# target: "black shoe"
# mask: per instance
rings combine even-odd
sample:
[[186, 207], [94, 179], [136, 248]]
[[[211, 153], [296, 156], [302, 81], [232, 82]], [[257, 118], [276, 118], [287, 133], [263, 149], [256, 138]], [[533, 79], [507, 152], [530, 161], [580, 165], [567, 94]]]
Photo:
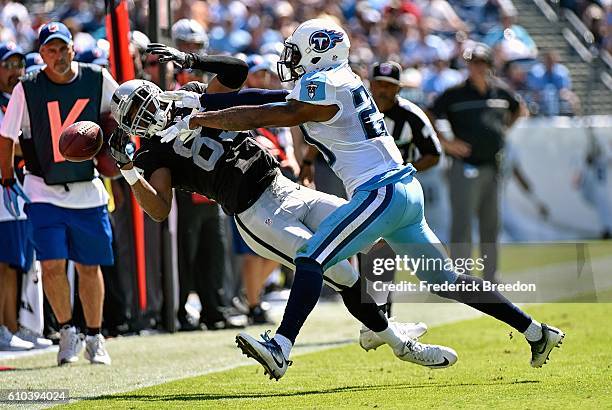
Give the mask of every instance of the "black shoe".
[[190, 322], [180, 322], [180, 325], [179, 332], [183, 332], [198, 331], [204, 330], [202, 325], [198, 323], [199, 324], [194, 324]]
[[531, 346], [531, 361], [530, 363], [532, 367], [541, 367], [546, 363], [553, 348], [561, 346], [565, 334], [560, 330], [554, 327], [541, 323], [542, 331], [542, 336], [540, 340], [534, 342], [528, 341]]
[[249, 311], [248, 317], [249, 319], [249, 323], [253, 325], [268, 324], [274, 324], [274, 322], [268, 317], [267, 310], [263, 309], [260, 304], [256, 306], [251, 307]]

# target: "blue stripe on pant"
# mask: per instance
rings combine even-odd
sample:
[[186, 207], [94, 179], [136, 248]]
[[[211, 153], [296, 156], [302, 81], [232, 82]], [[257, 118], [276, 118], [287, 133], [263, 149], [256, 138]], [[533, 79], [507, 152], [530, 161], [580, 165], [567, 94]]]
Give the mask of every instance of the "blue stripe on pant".
[[[340, 207], [321, 223], [317, 231], [304, 247], [297, 252], [296, 258], [307, 258], [316, 260], [324, 270], [370, 246], [381, 237], [385, 239], [397, 254], [401, 257], [446, 259], [447, 256], [438, 239], [428, 226], [425, 220], [423, 210], [423, 194], [421, 186], [415, 177], [410, 175], [397, 182], [372, 191], [357, 191], [350, 202]], [[455, 273], [442, 267], [438, 270], [433, 269], [416, 272], [419, 278], [434, 283], [453, 282], [457, 279]]]

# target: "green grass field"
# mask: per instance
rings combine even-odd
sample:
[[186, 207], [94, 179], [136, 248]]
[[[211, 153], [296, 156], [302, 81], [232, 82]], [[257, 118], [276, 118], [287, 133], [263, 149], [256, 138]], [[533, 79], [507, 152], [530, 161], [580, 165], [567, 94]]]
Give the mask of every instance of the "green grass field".
[[455, 348], [459, 356], [458, 364], [449, 369], [431, 370], [397, 360], [386, 346], [365, 354], [356, 344], [297, 357], [285, 377], [278, 382], [267, 380], [258, 364], [157, 385], [125, 393], [81, 401], [68, 406], [72, 408], [191, 408], [195, 407], [268, 408], [504, 408], [510, 409], [567, 408], [596, 409], [612, 408], [612, 330], [608, 327], [612, 304], [549, 304], [529, 307], [530, 313], [563, 329], [567, 334], [562, 348], [553, 350], [549, 363], [539, 370], [529, 367], [529, 348], [522, 335], [511, 334], [508, 327], [490, 318], [475, 319], [433, 328], [422, 340], [432, 343], [445, 343]]
[[[107, 346], [113, 360], [113, 366], [92, 366], [82, 359], [70, 366], [57, 367], [55, 351], [8, 359], [0, 359], [0, 364], [15, 369], [0, 372], [0, 389], [68, 389], [74, 402], [65, 407], [84, 408], [341, 408], [510, 408], [514, 409], [563, 408], [581, 408], [612, 409], [612, 331], [609, 326], [612, 303], [551, 303], [527, 306], [526, 310], [539, 320], [558, 326], [567, 333], [562, 349], [554, 349], [550, 363], [539, 370], [529, 367], [529, 348], [522, 335], [509, 336], [511, 328], [492, 319], [481, 317], [471, 308], [457, 304], [443, 303], [410, 304], [396, 303], [393, 313], [402, 321], [425, 321], [431, 328], [423, 341], [451, 345], [459, 354], [459, 362], [450, 369], [432, 370], [397, 360], [386, 346], [366, 354], [356, 344], [358, 325], [340, 303], [319, 303], [309, 318], [294, 350], [294, 364], [279, 382], [269, 380], [259, 365], [240, 354], [233, 341], [236, 331], [158, 334], [141, 337], [122, 337], [109, 340]], [[566, 288], [559, 281], [574, 277], [596, 284], [597, 298], [580, 287], [559, 294], [561, 300], [572, 302], [612, 302], [612, 285], [609, 266], [612, 262], [612, 242], [588, 242], [586, 246], [569, 243], [514, 245], [502, 247], [501, 270], [505, 279], [529, 279], [537, 275], [543, 288]], [[261, 333], [264, 327], [248, 329], [251, 334]], [[25, 408], [45, 408], [50, 404], [36, 404]], [[280, 310], [274, 318], [280, 320]]]

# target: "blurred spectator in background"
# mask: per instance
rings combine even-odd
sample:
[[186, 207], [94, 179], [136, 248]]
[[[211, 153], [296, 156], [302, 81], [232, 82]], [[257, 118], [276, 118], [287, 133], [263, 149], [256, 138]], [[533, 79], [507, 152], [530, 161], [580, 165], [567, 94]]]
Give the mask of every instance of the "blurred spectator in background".
[[576, 189], [580, 190], [582, 197], [589, 206], [596, 212], [601, 228], [600, 239], [608, 239], [612, 238], [612, 204], [610, 200], [608, 185], [608, 169], [609, 165], [612, 161], [610, 154], [603, 143], [597, 139], [596, 135], [590, 134], [588, 137], [588, 147], [585, 158], [573, 180], [573, 184]]
[[[34, 348], [34, 343], [23, 339], [16, 334], [19, 328], [17, 311], [19, 295], [17, 274], [28, 270], [28, 266], [32, 261], [33, 256], [31, 247], [27, 238], [27, 225], [26, 216], [23, 210], [24, 203], [23, 198], [16, 198], [14, 202], [5, 203], [4, 194], [0, 198], [0, 350], [28, 350]], [[25, 57], [22, 49], [14, 43], [0, 43], [0, 123], [1, 125], [13, 89], [19, 81], [19, 77], [25, 73]], [[15, 177], [6, 175], [6, 179]], [[0, 174], [4, 181], [5, 176]]]
[[[196, 21], [192, 19], [182, 19], [174, 23], [171, 29], [172, 40], [180, 51], [187, 52], [191, 52], [199, 54], [205, 54], [208, 48], [209, 42], [208, 37], [203, 27]], [[191, 81], [203, 81], [205, 73], [200, 70], [188, 69], [177, 67], [176, 78], [178, 85], [182, 86]]]
[[419, 107], [424, 108], [428, 106], [428, 102], [422, 87], [423, 77], [420, 71], [415, 68], [408, 68], [402, 72], [400, 79], [401, 88], [399, 93], [400, 97], [404, 98], [418, 105]]
[[458, 31], [469, 31], [469, 26], [458, 16], [453, 8], [447, 0], [422, 0], [415, 2], [420, 6], [422, 18], [428, 19], [431, 29], [436, 32], [449, 33], [454, 33]]
[[32, 52], [27, 54], [26, 53], [25, 60], [25, 72], [27, 73], [40, 69], [44, 64], [44, 60], [43, 62], [42, 58], [38, 52]]
[[109, 64], [109, 55], [107, 51], [95, 46], [84, 50], [75, 55], [75, 61], [89, 64], [93, 64], [108, 68]]
[[527, 73], [525, 68], [520, 62], [512, 62], [507, 64], [504, 73], [504, 79], [510, 88], [521, 96], [527, 107], [530, 114], [537, 115], [539, 110], [539, 106], [535, 100], [533, 91], [530, 90], [527, 79]]
[[145, 77], [144, 68], [144, 64], [146, 59], [146, 55], [145, 51], [150, 41], [147, 35], [137, 30], [132, 30], [130, 33], [130, 52], [134, 65], [135, 74], [135, 78], [141, 79]]
[[431, 67], [426, 72], [422, 87], [427, 103], [430, 104], [434, 99], [436, 97], [447, 89], [460, 83], [464, 78], [463, 74], [456, 70], [449, 67], [449, 56], [442, 50], [438, 50], [438, 55]]
[[25, 51], [30, 51], [37, 36], [32, 24], [29, 11], [23, 4], [16, 2], [9, 1], [4, 3], [0, 17], [0, 24], [4, 29], [0, 34], [0, 41], [13, 41]]
[[569, 70], [563, 65], [558, 63], [558, 53], [553, 50], [548, 50], [543, 56], [543, 63], [535, 64], [528, 73], [527, 82], [528, 87], [535, 95], [535, 100], [539, 106], [539, 114], [547, 116], [564, 115], [570, 115], [576, 112], [578, 101], [577, 97], [571, 90], [571, 80]]
[[483, 42], [492, 48], [496, 46], [500, 43], [511, 41], [510, 49], [513, 48], [512, 43], [516, 40], [520, 44], [524, 46], [529, 56], [533, 57], [537, 56], [537, 48], [535, 43], [529, 34], [522, 26], [515, 24], [516, 15], [514, 11], [507, 10], [502, 14], [501, 23], [496, 25], [490, 29], [484, 37]]
[[406, 65], [411, 66], [427, 65], [433, 63], [438, 57], [439, 52], [448, 53], [448, 47], [442, 38], [434, 34], [431, 34], [428, 19], [423, 19], [418, 22], [416, 29], [411, 31], [409, 35], [404, 41], [402, 45], [402, 52], [404, 56], [404, 61]]
[[185, 18], [179, 20], [172, 25], [171, 32], [172, 39], [178, 49], [184, 52], [206, 53], [209, 43], [208, 37], [202, 25], [195, 20]]
[[493, 58], [491, 49], [486, 44], [478, 43], [473, 48], [466, 50], [464, 56], [468, 64], [468, 79], [460, 85], [447, 90], [434, 101], [431, 111], [435, 118], [444, 118], [449, 121], [454, 135], [454, 140], [445, 142], [445, 150], [454, 158], [449, 174], [450, 195], [452, 212], [450, 249], [452, 258], [470, 258], [472, 254], [472, 220], [475, 215], [478, 219], [480, 246], [480, 256], [484, 258], [484, 279], [496, 281], [498, 236], [500, 223], [500, 164], [506, 130], [514, 123], [521, 113], [521, 98], [501, 84], [491, 73]]

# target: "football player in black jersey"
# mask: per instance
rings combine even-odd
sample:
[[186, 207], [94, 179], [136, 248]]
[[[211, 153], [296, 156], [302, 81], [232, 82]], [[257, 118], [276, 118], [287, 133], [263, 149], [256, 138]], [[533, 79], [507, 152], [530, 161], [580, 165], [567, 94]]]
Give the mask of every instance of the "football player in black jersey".
[[[132, 80], [121, 85], [114, 95], [113, 113], [120, 127], [110, 138], [111, 151], [139, 203], [152, 218], [158, 221], [164, 220], [170, 212], [173, 187], [204, 195], [218, 202], [227, 213], [234, 216], [242, 237], [257, 253], [292, 268], [295, 253], [312, 235], [322, 221], [346, 201], [339, 198], [300, 186], [280, 174], [277, 161], [245, 133], [203, 128], [172, 135], [171, 143], [162, 142], [179, 127], [175, 124], [188, 120], [189, 113], [204, 109], [214, 110], [239, 105], [253, 105], [284, 101], [286, 91], [247, 89], [238, 92], [215, 94], [221, 87], [238, 88], [247, 74], [242, 79], [237, 73], [231, 84], [218, 76], [207, 86], [197, 83], [189, 83], [178, 92], [164, 93], [152, 83], [140, 80]], [[325, 272], [325, 281], [340, 293], [348, 310], [366, 326], [385, 329], [380, 332], [364, 330], [359, 338], [363, 348], [375, 348], [391, 340], [415, 338], [427, 331], [424, 324], [390, 322], [367, 295], [361, 295], [361, 282], [358, 274], [346, 260]], [[267, 352], [272, 352], [262, 364], [271, 378], [281, 378], [290, 362], [276, 341], [269, 340], [272, 350], [261, 346]], [[224, 73], [223, 64], [239, 64], [229, 57], [224, 57], [225, 61], [214, 67], [208, 66], [207, 71]], [[135, 153], [129, 135], [145, 137], [142, 147]], [[194, 66], [211, 57], [192, 56]], [[164, 46], [164, 53], [175, 57], [178, 51]]]

